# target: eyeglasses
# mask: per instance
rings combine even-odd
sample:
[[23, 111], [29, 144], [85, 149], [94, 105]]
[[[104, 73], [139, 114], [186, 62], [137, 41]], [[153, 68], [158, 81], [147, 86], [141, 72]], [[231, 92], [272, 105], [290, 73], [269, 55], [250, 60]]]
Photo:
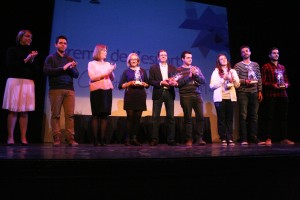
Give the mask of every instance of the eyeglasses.
[[130, 61], [137, 61], [139, 59], [130, 59]]

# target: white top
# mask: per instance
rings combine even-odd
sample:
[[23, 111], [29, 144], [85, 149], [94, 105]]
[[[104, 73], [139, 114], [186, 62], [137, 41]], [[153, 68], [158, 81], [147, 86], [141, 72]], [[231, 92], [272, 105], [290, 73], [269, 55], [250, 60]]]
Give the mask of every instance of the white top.
[[237, 70], [231, 69], [229, 73], [231, 73], [233, 80], [233, 87], [227, 88], [226, 84], [224, 79], [220, 77], [219, 72], [217, 68], [216, 67], [211, 76], [210, 84], [210, 88], [213, 90], [214, 90], [213, 98], [214, 102], [221, 102], [224, 96], [224, 99], [231, 99], [231, 101], [237, 101], [236, 92], [235, 88], [238, 88], [240, 85], [240, 81], [236, 71]]

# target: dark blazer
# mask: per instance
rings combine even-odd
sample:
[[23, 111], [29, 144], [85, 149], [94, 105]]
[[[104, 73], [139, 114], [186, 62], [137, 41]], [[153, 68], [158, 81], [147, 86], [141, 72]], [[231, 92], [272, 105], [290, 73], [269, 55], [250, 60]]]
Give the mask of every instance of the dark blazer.
[[[160, 69], [160, 65], [159, 64], [155, 64], [150, 67], [149, 74], [149, 84], [153, 86], [152, 99], [152, 100], [156, 100], [160, 98], [162, 94], [163, 90], [163, 86], [160, 85], [160, 82], [163, 81], [162, 76]], [[177, 68], [174, 66], [168, 64], [168, 76], [169, 78], [175, 75], [177, 71]], [[169, 87], [169, 89], [168, 89], [171, 93], [173, 97], [173, 101], [175, 98], [175, 91], [174, 87]]]

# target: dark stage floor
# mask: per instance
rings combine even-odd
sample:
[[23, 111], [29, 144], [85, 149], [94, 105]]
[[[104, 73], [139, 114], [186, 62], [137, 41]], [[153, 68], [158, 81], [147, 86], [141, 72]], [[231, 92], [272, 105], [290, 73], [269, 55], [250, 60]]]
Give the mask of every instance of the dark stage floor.
[[101, 146], [95, 147], [91, 144], [81, 144], [77, 147], [70, 147], [64, 144], [59, 147], [53, 147], [52, 144], [32, 144], [28, 146], [24, 146], [18, 145], [12, 146], [0, 145], [0, 159], [11, 159], [20, 160], [24, 159], [47, 160], [57, 159], [68, 160], [85, 160], [94, 159], [99, 160], [103, 159], [107, 160], [142, 159], [197, 159], [223, 158], [226, 157], [235, 158], [276, 157], [281, 157], [285, 156], [289, 157], [294, 156], [300, 156], [300, 144], [290, 145], [274, 144], [270, 146], [251, 144], [247, 146], [242, 146], [238, 143], [234, 146], [223, 146], [217, 143], [212, 144], [208, 144], [204, 146], [187, 146], [183, 145], [175, 146], [169, 146], [165, 144], [160, 144], [157, 146], [150, 146], [147, 144], [140, 146], [125, 146], [121, 144], [113, 144], [102, 147]]
[[299, 193], [300, 189], [300, 144], [290, 145], [274, 144], [270, 146], [261, 146], [254, 144], [243, 146], [237, 144], [233, 147], [224, 147], [219, 144], [208, 144], [204, 146], [196, 146], [188, 147], [183, 145], [174, 147], [163, 144], [153, 147], [146, 144], [140, 147], [126, 146], [119, 144], [114, 144], [103, 147], [95, 147], [91, 144], [81, 144], [76, 148], [63, 145], [59, 147], [54, 147], [50, 144], [33, 144], [29, 146], [5, 146], [3, 143], [0, 147], [0, 190], [10, 194], [11, 199], [21, 198], [23, 193], [32, 199], [84, 199], [97, 197], [96, 199], [201, 199], [213, 199], [222, 197], [229, 199], [300, 199]]

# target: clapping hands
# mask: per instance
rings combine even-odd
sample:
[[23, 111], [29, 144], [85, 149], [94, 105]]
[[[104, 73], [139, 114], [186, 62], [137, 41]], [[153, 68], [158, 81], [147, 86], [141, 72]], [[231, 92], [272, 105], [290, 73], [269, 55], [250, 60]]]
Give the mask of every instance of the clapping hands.
[[28, 61], [33, 62], [34, 60], [34, 59], [38, 54], [38, 52], [36, 51], [31, 51], [31, 53], [29, 53], [25, 60], [25, 62], [30, 62]]

